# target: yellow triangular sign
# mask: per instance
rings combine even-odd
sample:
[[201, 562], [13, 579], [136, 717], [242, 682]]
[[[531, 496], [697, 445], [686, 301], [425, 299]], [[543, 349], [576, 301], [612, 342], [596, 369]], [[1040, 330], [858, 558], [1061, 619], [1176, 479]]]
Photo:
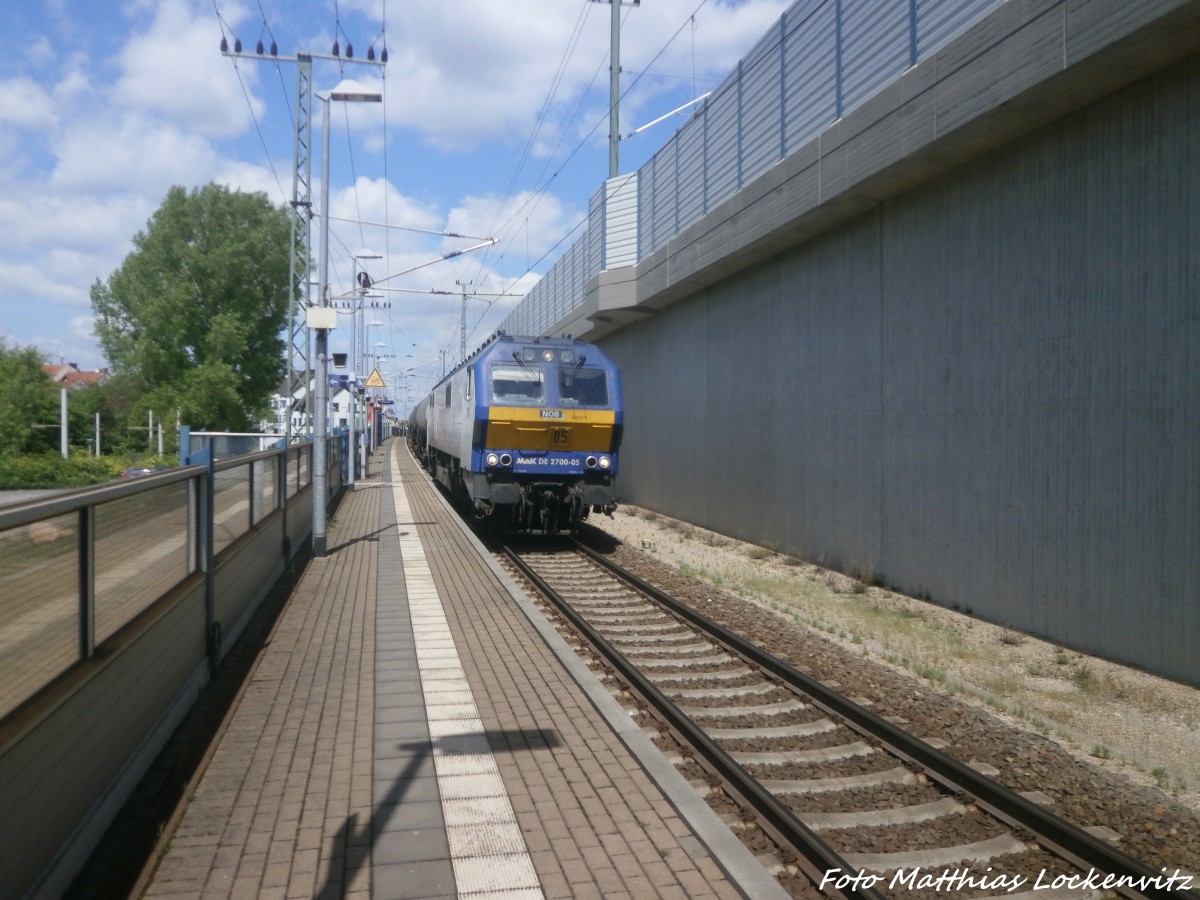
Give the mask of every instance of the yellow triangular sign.
[[385, 388], [386, 386], [382, 378], [379, 373], [378, 369], [373, 369], [370, 375], [364, 383], [365, 387], [370, 388]]

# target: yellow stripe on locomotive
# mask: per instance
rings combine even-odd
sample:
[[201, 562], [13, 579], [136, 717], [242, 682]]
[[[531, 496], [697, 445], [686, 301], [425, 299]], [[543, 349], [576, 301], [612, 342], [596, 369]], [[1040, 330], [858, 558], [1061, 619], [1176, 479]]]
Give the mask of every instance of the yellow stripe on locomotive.
[[499, 406], [488, 408], [487, 445], [519, 451], [547, 451], [552, 450], [606, 452], [612, 447], [615, 410], [555, 409]]

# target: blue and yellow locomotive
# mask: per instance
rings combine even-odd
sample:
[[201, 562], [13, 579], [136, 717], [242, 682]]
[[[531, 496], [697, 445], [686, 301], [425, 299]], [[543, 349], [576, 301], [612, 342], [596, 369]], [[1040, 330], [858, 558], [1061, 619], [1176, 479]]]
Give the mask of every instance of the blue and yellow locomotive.
[[615, 479], [623, 422], [619, 369], [596, 347], [581, 341], [500, 335], [491, 339], [446, 377], [414, 409], [409, 420], [409, 442], [416, 457], [454, 496], [471, 504], [479, 518], [491, 517], [499, 527], [550, 532], [576, 528], [592, 511], [610, 514], [616, 508]]

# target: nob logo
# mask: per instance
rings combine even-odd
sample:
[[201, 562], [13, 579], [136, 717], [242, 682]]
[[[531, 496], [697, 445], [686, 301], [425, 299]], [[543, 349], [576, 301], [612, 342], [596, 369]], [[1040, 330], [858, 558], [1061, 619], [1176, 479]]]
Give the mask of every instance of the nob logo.
[[539, 413], [540, 417], [546, 419], [561, 419], [563, 415], [562, 410], [552, 409], [542, 409]]

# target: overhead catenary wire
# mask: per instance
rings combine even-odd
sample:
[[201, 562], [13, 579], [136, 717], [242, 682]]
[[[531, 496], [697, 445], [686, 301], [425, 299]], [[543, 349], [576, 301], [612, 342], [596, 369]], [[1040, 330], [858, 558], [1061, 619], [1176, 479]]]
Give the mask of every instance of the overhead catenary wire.
[[[551, 173], [553, 160], [558, 154], [571, 131], [571, 123], [577, 120], [608, 54], [605, 54], [597, 65], [588, 89], [584, 91], [576, 108], [562, 129], [555, 148], [549, 156], [536, 182], [538, 186], [522, 204], [509, 214], [504, 228], [488, 229], [499, 235], [501, 242], [511, 242], [519, 227], [546, 197], [558, 176], [571, 164], [603, 124], [605, 117], [599, 117], [577, 144]], [[591, 4], [586, 2], [582, 7], [537, 117], [505, 192], [502, 202], [497, 207], [492, 220], [498, 223], [505, 212], [505, 208], [544, 128], [569, 66], [578, 48]], [[586, 224], [586, 219], [581, 216], [562, 237], [535, 259], [526, 259], [525, 270], [515, 277], [504, 280], [514, 284], [533, 272]], [[348, 151], [347, 157], [353, 179], [354, 200], [361, 219], [362, 199], [359, 192], [357, 165], [350, 128], [350, 112], [344, 109], [343, 115]], [[340, 4], [335, 2], [333, 11], [335, 40], [344, 39], [349, 56], [349, 38], [340, 19]], [[391, 217], [387, 208], [390, 198], [386, 185], [390, 184], [389, 155], [385, 147], [384, 158], [384, 190], [385, 220]], [[480, 262], [480, 277], [474, 280], [481, 283], [489, 258], [497, 258], [490, 252], [485, 252]], [[385, 230], [385, 256], [390, 257], [392, 248], [390, 231]], [[264, 15], [259, 27], [274, 40], [274, 35]], [[376, 41], [384, 42], [386, 31], [386, 4], [380, 34]], [[271, 165], [281, 196], [285, 195], [273, 161]], [[657, 59], [678, 36], [678, 30], [654, 58]], [[679, 31], [689, 23], [695, 26], [695, 12], [684, 21]], [[362, 225], [358, 225], [360, 244], [366, 243]], [[447, 231], [437, 235], [443, 237], [458, 237], [458, 233]], [[624, 97], [637, 83], [637, 79], [621, 93]], [[384, 103], [385, 141], [387, 128], [387, 107]], [[335, 239], [348, 255], [352, 255], [342, 241]], [[385, 71], [383, 78], [385, 91], [387, 79]], [[267, 148], [260, 129], [260, 139]], [[243, 83], [244, 94], [248, 90]], [[258, 11], [262, 12], [261, 0]], [[281, 91], [286, 98], [287, 91]]]
[[[504, 223], [492, 230], [503, 237], [501, 243], [510, 240], [523, 217], [527, 221], [528, 217], [546, 195], [554, 181], [590, 141], [607, 119], [607, 114], [597, 120], [550, 176], [540, 183], [522, 205], [511, 213]], [[620, 94], [619, 100], [623, 100], [630, 92], [636, 88], [644, 76], [651, 73], [653, 65], [658, 61], [689, 24], [693, 27], [693, 69], [695, 68], [694, 55], [694, 36], [696, 16], [707, 4], [709, 0], [701, 0], [698, 4], [666, 42], [660, 48], [649, 62], [638, 72], [630, 83]], [[525, 271], [515, 282], [530, 274], [558, 248], [570, 238], [587, 221], [585, 217], [576, 224], [535, 261], [527, 263]], [[487, 264], [487, 255], [480, 261], [480, 271]], [[589, 92], [596, 79], [595, 73], [584, 96]], [[606, 54], [597, 68], [597, 73], [601, 70]], [[542, 171], [543, 176], [549, 168], [549, 161]]]
[[[499, 277], [502, 285], [516, 285], [539, 269], [587, 225], [586, 213], [565, 227], [562, 236], [549, 247], [540, 252], [534, 247], [532, 255], [527, 253], [523, 266], [519, 257], [516, 265], [509, 259], [507, 266], [511, 274], [506, 278], [499, 269], [491, 275], [486, 275], [488, 264], [503, 263], [506, 248], [510, 254], [520, 238], [520, 231], [538, 205], [544, 202], [559, 178], [577, 159], [606, 121], [605, 115], [597, 116], [590, 128], [578, 139], [564, 157], [563, 150], [570, 142], [571, 133], [578, 135], [583, 126], [580, 115], [608, 56], [607, 52], [597, 65], [596, 72], [565, 125], [561, 127], [554, 149], [548, 156], [532, 188], [519, 204], [512, 204], [522, 173], [528, 169], [538, 143], [546, 133], [547, 125], [583, 36], [590, 3], [583, 3], [536, 118], [505, 189], [502, 200], [495, 208], [491, 220], [497, 226], [486, 230], [498, 238], [497, 243], [480, 255], [477, 282], [482, 285], [488, 277]], [[626, 69], [626, 74], [635, 76], [620, 94], [623, 99], [636, 89], [645, 77], [666, 76], [661, 72], [653, 71], [654, 65], [678, 39], [683, 29], [691, 25], [693, 32], [693, 69], [695, 65], [695, 37], [697, 13], [705, 7], [707, 0], [702, 0], [654, 56], [653, 60], [636, 73]], [[358, 229], [360, 244], [365, 244], [364, 227], [377, 227], [380, 223], [362, 221], [361, 210], [366, 198], [360, 195], [357, 173], [358, 160], [352, 145], [351, 113], [344, 109], [343, 118], [348, 148], [348, 164], [353, 177], [354, 201], [360, 215]], [[389, 116], [388, 103], [384, 102], [383, 198], [384, 221], [390, 220], [390, 156], [394, 146], [388, 141]], [[385, 228], [382, 240], [384, 258], [390, 258], [394, 249], [391, 229], [431, 234], [437, 237], [468, 240], [470, 236], [449, 230], [438, 231], [390, 225]], [[249, 86], [242, 81], [243, 94], [250, 110], [280, 196], [287, 196], [265, 141], [261, 127], [250, 103]], [[349, 38], [340, 19], [340, 2], [333, 3], [335, 39], [340, 39], [345, 49], [349, 51]], [[276, 37], [264, 15], [262, 0], [256, 0], [260, 15], [259, 30], [263, 40], [275, 41]], [[386, 42], [387, 6], [384, 0], [380, 32], [368, 47], [372, 52]], [[217, 6], [218, 0], [213, 0], [213, 6], [224, 31], [233, 32], [224, 21]], [[349, 256], [353, 254], [335, 236], [335, 244]], [[388, 90], [386, 70], [382, 74], [384, 92]], [[505, 290], [499, 297], [517, 296], [512, 290]], [[289, 102], [292, 94], [285, 89], [280, 92]], [[282, 72], [276, 64], [282, 88]], [[289, 114], [293, 105], [288, 102]], [[697, 76], [693, 73], [693, 85]], [[457, 345], [457, 336], [452, 342]]]
[[[516, 185], [552, 107], [566, 71], [580, 40], [592, 4], [584, 1], [581, 5], [580, 13], [544, 99], [536, 120], [499, 203], [496, 207], [489, 229], [498, 234], [505, 230], [497, 225], [514, 191]], [[591, 84], [583, 93], [579, 105], [563, 127], [554, 151], [549, 155], [551, 159], [561, 146], [565, 135], [576, 118]], [[482, 283], [489, 256], [486, 252], [481, 259], [474, 280]], [[535, 209], [538, 195], [534, 195], [519, 209], [526, 209], [533, 200]], [[508, 222], [518, 221], [519, 211], [508, 218]]]
[[443, 230], [425, 229], [412, 226], [406, 226], [389, 223], [385, 221], [381, 222], [334, 216], [330, 216], [330, 221], [337, 221], [350, 222], [368, 226], [394, 230], [399, 230], [434, 236], [480, 241], [487, 240], [487, 237], [467, 235], [461, 233]]
[[[242, 77], [236, 56], [242, 54], [242, 43], [231, 26], [224, 18], [216, 0], [213, 0], [213, 7], [222, 35], [222, 51], [226, 50], [227, 37], [232, 39], [234, 46], [234, 68], [266, 158], [280, 196], [286, 203], [288, 196], [282, 183], [251, 100], [249, 88]], [[297, 126], [297, 111], [293, 111], [292, 94], [283, 81], [283, 74], [277, 58], [278, 41], [263, 10], [262, 1], [258, 0], [258, 10], [260, 15], [258, 39], [254, 49], [258, 57], [272, 60], [280, 81], [280, 88], [293, 132]], [[336, 60], [340, 73], [345, 74], [345, 62], [353, 58], [353, 51], [348, 37], [340, 19], [340, 11], [335, 3], [335, 38], [332, 55], [305, 53], [306, 57]], [[352, 177], [352, 187], [356, 211], [359, 215], [359, 242], [365, 243], [361, 213], [362, 207], [350, 121], [350, 112], [343, 107], [343, 118], [347, 143], [347, 155]], [[382, 45], [379, 55], [380, 66], [387, 63], [386, 30], [386, 0], [384, 1], [379, 33], [369, 46], [366, 60], [373, 62], [376, 58], [376, 45]], [[387, 169], [387, 111], [385, 97], [384, 110], [384, 184], [388, 185], [389, 177]], [[352, 254], [338, 235], [331, 232], [331, 236], [348, 257]], [[346, 40], [344, 58], [339, 54], [338, 35]], [[385, 189], [384, 202], [384, 219], [389, 218], [388, 193]], [[390, 255], [390, 232], [385, 232], [386, 251]], [[319, 213], [309, 211], [315, 219], [329, 211], [322, 209]], [[266, 56], [265, 38], [270, 39], [270, 55]], [[382, 76], [384, 92], [386, 90], [386, 71]], [[336, 254], [333, 260], [335, 268], [340, 268]]]
[[[264, 33], [270, 37], [270, 57], [275, 58], [278, 51], [278, 43], [263, 8], [262, 0], [258, 0], [258, 7], [261, 20], [260, 36], [257, 51], [261, 55], [263, 51], [262, 46], [262, 37]], [[284, 80], [282, 67], [276, 58], [274, 68], [279, 78], [281, 91], [288, 113], [289, 121], [294, 132], [295, 126], [295, 111], [292, 106], [291, 101], [292, 94]]]
[[[531, 200], [513, 213], [509, 220], [511, 222], [521, 215], [534, 199], [540, 199], [548, 190], [550, 185], [583, 148], [604, 123], [607, 117], [597, 120], [553, 174], [537, 188]], [[620, 99], [624, 99], [637, 85], [643, 76], [674, 42], [689, 23], [694, 24], [696, 14], [707, 4], [708, 0], [702, 0], [688, 17], [658, 51], [646, 66], [620, 95]], [[529, 274], [534, 266], [530, 266], [524, 274]], [[554, 245], [559, 247], [566, 236]], [[580, 227], [576, 225], [568, 234], [572, 233]], [[537, 262], [539, 263], [545, 259], [546, 253]], [[504, 229], [495, 229], [499, 232]]]
[[[238, 64], [237, 57], [230, 57], [240, 87], [270, 170], [281, 198], [285, 201], [291, 196], [284, 190], [252, 103]], [[236, 38], [236, 34], [224, 19], [215, 0], [213, 0], [213, 7], [221, 32], [223, 42], [231, 35], [235, 37], [235, 46], [240, 45], [240, 41]]]
[[[551, 184], [575, 156], [585, 146], [598, 127], [594, 126], [583, 138], [560, 165], [553, 175], [543, 181], [544, 176], [562, 145], [566, 135], [579, 114], [608, 56], [606, 53], [598, 63], [588, 84], [580, 94], [580, 99], [574, 111], [560, 130], [560, 136], [553, 151], [547, 156], [547, 160], [534, 182], [542, 185], [533, 191], [523, 204], [511, 213], [504, 226], [499, 226], [491, 230], [499, 234], [504, 233], [509, 225], [515, 230], [523, 219], [527, 223], [529, 217], [548, 191]], [[496, 212], [498, 216], [512, 190], [506, 192], [504, 199]], [[584, 14], [591, 9], [592, 4], [588, 0], [584, 0], [583, 5]], [[487, 260], [486, 255], [479, 265], [481, 271]], [[518, 178], [520, 165], [514, 174], [513, 183]], [[573, 40], [569, 50], [574, 51], [577, 40]], [[529, 274], [533, 267], [529, 266], [524, 274]], [[548, 94], [547, 105], [551, 98]], [[530, 144], [534, 141], [531, 135]]]
[[[580, 14], [544, 100], [536, 120], [503, 194], [493, 220], [493, 224], [499, 218], [500, 212], [511, 195], [534, 146], [552, 106], [568, 64], [578, 44], [591, 4], [585, 1], [581, 7]], [[573, 118], [567, 122], [568, 127]]]

